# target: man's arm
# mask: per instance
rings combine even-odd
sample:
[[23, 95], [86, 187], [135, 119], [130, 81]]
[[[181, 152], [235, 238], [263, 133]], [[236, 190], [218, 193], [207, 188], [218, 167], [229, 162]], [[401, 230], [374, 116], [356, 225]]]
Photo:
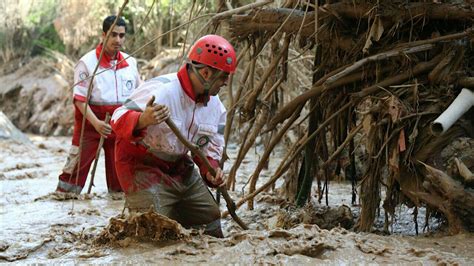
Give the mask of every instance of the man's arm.
[[134, 140], [138, 140], [143, 138], [148, 126], [161, 123], [167, 119], [170, 115], [169, 110], [166, 106], [154, 104], [155, 97], [150, 93], [149, 95], [141, 95], [140, 103], [145, 98], [149, 99], [143, 109], [139, 108], [138, 104], [132, 100], [115, 110], [111, 122], [112, 128], [117, 135], [117, 137]]
[[[99, 134], [105, 138], [112, 132], [112, 129], [110, 125], [101, 120], [99, 120], [91, 109], [90, 106], [87, 106], [87, 111], [86, 118], [92, 125]], [[77, 100], [73, 102], [84, 116], [86, 104], [85, 102], [77, 101]]]
[[115, 110], [111, 120], [112, 129], [116, 134], [118, 138], [122, 138], [137, 141], [141, 139], [145, 136], [148, 126], [161, 122], [169, 116], [169, 110], [162, 105], [154, 104], [154, 97], [152, 98], [156, 89], [157, 84], [153, 82], [147, 82], [149, 83], [144, 83], [135, 89], [123, 105]]
[[219, 161], [207, 156], [207, 160], [213, 169], [215, 170], [216, 174], [214, 177], [211, 173], [211, 172], [206, 165], [198, 155], [194, 155], [193, 157], [193, 161], [198, 165], [200, 173], [204, 180], [206, 184], [210, 187], [214, 188], [219, 187], [224, 185], [226, 180], [224, 174], [222, 170], [219, 166]]
[[[80, 112], [84, 115], [85, 111], [85, 104], [87, 92], [90, 84], [89, 73], [86, 65], [83, 61], [79, 61], [76, 65], [74, 71], [74, 81], [75, 85], [73, 89], [73, 97], [74, 105], [78, 108]], [[99, 134], [106, 138], [111, 133], [112, 129], [109, 124], [108, 124], [103, 121], [99, 120], [89, 106], [88, 106], [86, 118], [92, 125]]]
[[219, 165], [220, 157], [221, 159], [225, 141], [224, 140], [224, 129], [226, 122], [226, 111], [224, 106], [221, 104], [219, 105], [220, 110], [218, 111], [220, 115], [219, 120], [217, 126], [217, 132], [209, 138], [209, 143], [204, 147], [202, 151], [207, 158], [210, 164], [215, 171], [216, 175], [212, 175], [205, 165], [198, 156], [194, 156], [193, 159], [199, 167], [201, 175], [205, 180], [208, 186], [213, 187], [218, 187], [224, 185], [226, 179], [224, 174], [222, 170]]

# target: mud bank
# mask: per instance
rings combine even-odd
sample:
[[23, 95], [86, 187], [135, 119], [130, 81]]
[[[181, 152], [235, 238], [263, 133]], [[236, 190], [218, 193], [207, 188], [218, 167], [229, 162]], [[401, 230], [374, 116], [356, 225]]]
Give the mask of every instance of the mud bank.
[[64, 135], [72, 133], [74, 107], [72, 109], [72, 83], [73, 63], [71, 60], [58, 53], [54, 53], [47, 57], [36, 57], [30, 60], [23, 65], [18, 66], [13, 62], [0, 66], [0, 103], [1, 109], [5, 114], [20, 130], [47, 135]]

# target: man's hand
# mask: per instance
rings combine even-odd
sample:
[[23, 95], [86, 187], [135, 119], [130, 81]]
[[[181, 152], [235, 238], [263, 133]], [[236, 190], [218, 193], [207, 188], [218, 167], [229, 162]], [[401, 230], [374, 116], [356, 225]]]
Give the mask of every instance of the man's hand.
[[[93, 111], [92, 110], [88, 104], [87, 106], [87, 110], [86, 117], [87, 119], [98, 133], [105, 138], [107, 138], [107, 135], [111, 134], [112, 130], [110, 124], [97, 118]], [[84, 102], [78, 101], [74, 101], [74, 103], [81, 113], [84, 115], [86, 108], [86, 103]]]
[[107, 122], [101, 120], [97, 120], [93, 125], [93, 126], [98, 133], [105, 138], [107, 138], [107, 135], [111, 134], [112, 130], [110, 124], [106, 123]]
[[145, 128], [151, 125], [156, 125], [161, 123], [165, 121], [169, 118], [170, 114], [169, 110], [167, 106], [163, 105], [154, 104], [155, 97], [153, 95], [152, 97], [148, 102], [145, 109], [141, 114], [137, 125], [137, 129], [140, 129]]
[[223, 172], [221, 168], [217, 168], [216, 170], [215, 168], [216, 176], [214, 176], [209, 172], [207, 172], [206, 177], [207, 180], [212, 184], [217, 187], [220, 187], [225, 185], [225, 177]]

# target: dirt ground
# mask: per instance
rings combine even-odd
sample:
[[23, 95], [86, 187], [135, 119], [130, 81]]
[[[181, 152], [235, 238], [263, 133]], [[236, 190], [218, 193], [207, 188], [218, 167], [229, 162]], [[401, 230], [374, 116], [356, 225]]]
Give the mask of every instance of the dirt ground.
[[[180, 240], [144, 241], [133, 239], [118, 243], [99, 245], [94, 242], [108, 224], [110, 218], [122, 214], [124, 199], [122, 194], [108, 194], [106, 190], [103, 162], [100, 161], [96, 175], [96, 184], [91, 195], [82, 194], [76, 199], [52, 193], [56, 187], [58, 175], [63, 165], [70, 142], [70, 137], [47, 137], [30, 135], [31, 143], [26, 144], [0, 138], [0, 226], [1, 230], [0, 245], [0, 262], [41, 263], [203, 263], [233, 263], [244, 264], [267, 263], [271, 264], [360, 263], [413, 263], [474, 265], [474, 234], [463, 234], [452, 236], [414, 235], [411, 209], [399, 209], [396, 223], [391, 228], [393, 234], [389, 236], [353, 232], [339, 227], [329, 230], [320, 229], [317, 225], [301, 224], [287, 230], [276, 227], [277, 212], [281, 210], [269, 194], [261, 196], [255, 211], [250, 212], [243, 207], [237, 212], [252, 229], [242, 232], [230, 218], [223, 219], [225, 239], [218, 239], [202, 235], [199, 231], [186, 231], [187, 237]], [[345, 183], [333, 183], [330, 187], [330, 206], [335, 207], [344, 204], [349, 206], [356, 217], [359, 209], [350, 205], [350, 185]], [[238, 174], [247, 177], [253, 169], [255, 160], [249, 157]], [[231, 160], [236, 157], [237, 147], [231, 146], [229, 151]], [[242, 182], [237, 191], [230, 193], [236, 200], [241, 194]], [[420, 209], [419, 224], [423, 226], [423, 213]], [[267, 173], [263, 172], [262, 179], [268, 178]], [[278, 163], [275, 159], [269, 167]], [[226, 209], [221, 202], [221, 211]]]

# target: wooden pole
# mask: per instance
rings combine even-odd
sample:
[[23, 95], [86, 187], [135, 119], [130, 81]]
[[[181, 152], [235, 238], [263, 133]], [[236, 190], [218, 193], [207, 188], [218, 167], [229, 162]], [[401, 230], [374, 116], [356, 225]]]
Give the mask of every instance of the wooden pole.
[[[94, 184], [94, 180], [97, 164], [100, 156], [100, 152], [103, 146], [103, 144], [105, 140], [104, 136], [101, 136], [100, 139], [98, 147], [96, 152], [96, 156], [94, 162], [94, 163], [91, 174], [91, 178], [87, 193], [88, 194], [90, 194], [92, 187], [92, 186], [96, 186]], [[105, 123], [109, 123], [111, 117], [109, 113], [107, 112], [106, 114]]]
[[[204, 163], [208, 169], [211, 174], [215, 176], [216, 172], [209, 162], [207, 158], [201, 151], [198, 147], [188, 141], [181, 133], [172, 120], [168, 118], [165, 122], [170, 128], [177, 137], [191, 152], [193, 154], [197, 155]], [[217, 189], [219, 193], [223, 196], [226, 202], [226, 205], [231, 216], [243, 230], [248, 230], [248, 226], [235, 214], [236, 207], [235, 203], [232, 199], [228, 193], [227, 189], [224, 187], [218, 187]]]

